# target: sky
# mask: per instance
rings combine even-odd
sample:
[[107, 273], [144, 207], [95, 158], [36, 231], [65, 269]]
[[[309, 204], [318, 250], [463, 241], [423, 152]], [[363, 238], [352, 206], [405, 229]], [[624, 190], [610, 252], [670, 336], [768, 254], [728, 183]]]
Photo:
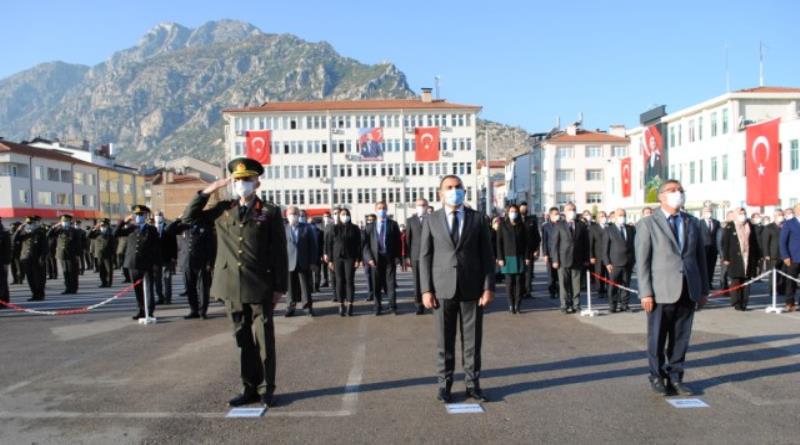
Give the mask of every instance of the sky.
[[166, 20], [194, 28], [206, 22], [225, 18], [246, 21], [269, 33], [291, 33], [309, 41], [328, 41], [341, 54], [369, 64], [390, 61], [406, 74], [412, 90], [434, 86], [434, 76], [441, 76], [441, 97], [450, 101], [483, 106], [482, 117], [536, 132], [551, 130], [559, 116], [563, 127], [583, 114], [585, 127], [606, 129], [611, 124], [637, 125], [639, 114], [655, 105], [666, 104], [668, 113], [706, 100], [726, 92], [726, 58], [731, 90], [759, 86], [759, 41], [764, 43], [765, 85], [800, 87], [800, 39], [797, 31], [800, 3], [794, 0], [776, 1], [706, 0], [658, 2], [628, 1], [431, 1], [327, 1], [307, 0], [259, 1], [234, 0], [36, 1], [3, 0], [0, 9], [4, 29], [0, 41], [0, 79], [43, 62], [56, 61], [94, 65], [107, 59], [116, 51], [133, 46], [148, 29]]

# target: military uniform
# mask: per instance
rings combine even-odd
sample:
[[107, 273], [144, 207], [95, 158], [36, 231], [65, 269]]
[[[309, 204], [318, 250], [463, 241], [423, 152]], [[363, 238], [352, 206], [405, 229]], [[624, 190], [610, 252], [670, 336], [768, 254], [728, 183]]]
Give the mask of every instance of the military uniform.
[[113, 283], [113, 263], [116, 247], [115, 243], [116, 239], [110, 227], [110, 221], [106, 218], [99, 227], [90, 231], [89, 236], [92, 245], [92, 249], [94, 256], [94, 262], [98, 269], [101, 282], [100, 287], [111, 287]]
[[[22, 284], [24, 280], [24, 274], [20, 260], [21, 244], [20, 240], [15, 241], [11, 240], [11, 260], [12, 284]], [[13, 235], [20, 226], [20, 222], [14, 222], [11, 226], [9, 234], [10, 239], [13, 238]]]
[[45, 300], [46, 263], [49, 249], [46, 231], [43, 227], [30, 228], [32, 223], [38, 223], [39, 217], [29, 217], [25, 224], [21, 225], [14, 234], [11, 242], [20, 242], [20, 259], [23, 271], [27, 278], [32, 295], [30, 301]]
[[[11, 262], [11, 239], [10, 235], [0, 223], [0, 301], [9, 302], [8, 267]], [[0, 304], [0, 310], [6, 307]]]
[[[64, 226], [59, 224], [52, 227], [48, 232], [48, 239], [55, 240], [56, 246], [54, 257], [59, 261], [64, 281], [65, 289], [61, 294], [73, 294], [78, 292], [78, 276], [80, 272], [79, 259], [82, 254], [83, 238], [81, 229], [70, 226]], [[66, 223], [71, 224], [72, 219], [71, 216], [65, 215], [61, 218], [62, 224]]]
[[[123, 266], [129, 270], [131, 278], [134, 283], [141, 279], [147, 281], [148, 287], [148, 316], [153, 317], [155, 304], [153, 289], [153, 269], [158, 264], [160, 252], [158, 233], [157, 229], [151, 225], [145, 223], [137, 224], [120, 221], [115, 232], [117, 239], [127, 239]], [[134, 287], [139, 309], [138, 314], [132, 318], [136, 319], [141, 318], [145, 316], [144, 295], [144, 289], [145, 281]], [[133, 206], [133, 211], [137, 216], [149, 213], [149, 209], [142, 205]]]
[[[261, 397], [262, 403], [269, 405], [275, 388], [275, 372], [276, 366], [273, 315], [273, 293], [285, 293], [287, 289], [288, 265], [286, 238], [280, 209], [272, 204], [265, 204], [253, 194], [247, 206], [241, 206], [239, 201], [221, 201], [212, 207], [204, 210], [210, 195], [200, 192], [189, 204], [182, 218], [187, 224], [214, 224], [217, 236], [217, 250], [211, 294], [214, 298], [224, 300], [233, 325], [236, 342], [241, 351], [241, 377], [245, 393], [228, 403], [234, 406], [250, 403]], [[263, 167], [255, 161], [247, 158], [231, 160], [228, 167], [234, 179], [257, 176], [263, 173]]]
[[160, 224], [155, 225], [159, 236], [160, 251], [158, 264], [154, 267], [154, 282], [158, 299], [157, 304], [172, 304], [172, 279], [175, 272], [175, 263], [177, 256], [177, 246], [175, 233], [163, 222]]
[[57, 243], [57, 239], [47, 236], [49, 232], [50, 227], [47, 225], [45, 233], [48, 246], [47, 251], [46, 261], [47, 279], [58, 279], [58, 268], [56, 255]]
[[[127, 283], [131, 282], [131, 278], [129, 269], [124, 265], [125, 261], [125, 254], [128, 242], [127, 237], [118, 237], [116, 243], [116, 268], [122, 268], [124, 278], [123, 283]], [[116, 227], [119, 228], [122, 224], [121, 224]]]
[[169, 230], [176, 234], [179, 247], [178, 254], [178, 265], [183, 273], [190, 310], [189, 314], [186, 318], [206, 317], [208, 305], [210, 300], [211, 270], [215, 255], [215, 237], [213, 226], [201, 224], [186, 224], [178, 220], [171, 224]]

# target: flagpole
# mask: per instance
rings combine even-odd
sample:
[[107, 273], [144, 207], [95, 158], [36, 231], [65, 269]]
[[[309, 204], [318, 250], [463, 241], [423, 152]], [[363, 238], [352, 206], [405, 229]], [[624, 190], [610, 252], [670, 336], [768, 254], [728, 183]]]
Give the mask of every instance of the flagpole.
[[492, 214], [492, 204], [491, 175], [490, 153], [489, 148], [489, 130], [487, 125], [485, 128], [486, 133], [485, 136], [485, 143], [486, 165], [487, 170], [486, 181], [486, 206], [485, 210], [488, 217], [491, 218]]

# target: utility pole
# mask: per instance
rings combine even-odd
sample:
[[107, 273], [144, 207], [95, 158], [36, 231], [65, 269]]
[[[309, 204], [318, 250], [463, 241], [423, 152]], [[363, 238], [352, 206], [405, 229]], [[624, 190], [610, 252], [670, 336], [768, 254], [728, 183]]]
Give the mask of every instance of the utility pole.
[[486, 181], [486, 191], [485, 195], [486, 199], [486, 215], [491, 218], [492, 214], [492, 189], [490, 156], [489, 145], [489, 131], [488, 126], [484, 128], [486, 132], [485, 137], [485, 143], [486, 165], [487, 170]]

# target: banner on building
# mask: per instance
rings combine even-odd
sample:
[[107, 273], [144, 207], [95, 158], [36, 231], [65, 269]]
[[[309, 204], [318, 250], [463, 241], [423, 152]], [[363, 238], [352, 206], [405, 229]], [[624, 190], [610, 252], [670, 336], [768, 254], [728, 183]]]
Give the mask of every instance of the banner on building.
[[621, 160], [621, 181], [622, 185], [621, 188], [623, 197], [631, 197], [631, 159], [632, 158], [628, 157]]
[[248, 131], [245, 133], [246, 139], [246, 156], [257, 161], [263, 165], [269, 165], [271, 161], [271, 130], [256, 130], [254, 131]]
[[662, 129], [666, 128], [664, 124], [660, 123], [645, 127], [641, 144], [642, 148], [644, 167], [643, 165], [644, 179], [644, 195], [646, 203], [653, 203], [658, 202], [658, 190], [666, 175], [666, 168], [667, 162]]
[[383, 139], [383, 128], [360, 128], [358, 131], [359, 136], [358, 143], [358, 150], [362, 160], [367, 161], [379, 161], [383, 160], [383, 151], [382, 147]]
[[780, 160], [779, 129], [780, 118], [748, 126], [746, 130], [746, 158], [745, 162], [746, 188], [746, 201], [748, 206], [765, 206], [779, 204], [779, 182]]
[[432, 127], [434, 128], [415, 128], [415, 162], [437, 161], [439, 160], [440, 144], [440, 135], [439, 128]]

